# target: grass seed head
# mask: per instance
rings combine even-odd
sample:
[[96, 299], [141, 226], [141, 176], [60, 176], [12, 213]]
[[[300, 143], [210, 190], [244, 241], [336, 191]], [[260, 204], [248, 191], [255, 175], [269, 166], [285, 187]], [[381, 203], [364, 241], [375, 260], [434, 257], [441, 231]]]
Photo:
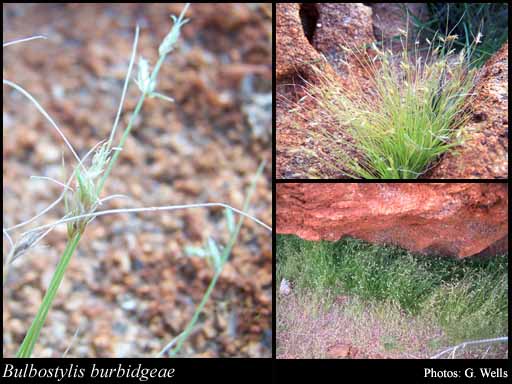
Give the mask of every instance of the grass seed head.
[[[67, 192], [65, 196], [65, 200], [66, 214], [73, 216], [83, 215], [94, 211], [99, 203], [99, 187], [98, 185], [99, 177], [103, 172], [110, 158], [110, 151], [108, 141], [97, 149], [94, 155], [89, 168], [84, 171], [79, 168], [75, 169], [76, 185], [75, 191], [70, 199]], [[77, 230], [83, 232], [88, 222], [91, 221], [91, 218], [85, 218], [74, 222], [68, 223], [68, 236], [71, 238]]]
[[137, 78], [136, 82], [138, 86], [142, 93], [149, 94], [153, 93], [155, 89], [156, 85], [156, 81], [151, 79], [148, 61], [141, 56], [139, 60], [139, 65]]
[[183, 18], [190, 4], [188, 2], [177, 19], [175, 15], [171, 15], [172, 21], [173, 19], [174, 24], [171, 30], [165, 38], [159, 47], [159, 55], [164, 56], [170, 53], [174, 48], [180, 36], [181, 29], [189, 20]]

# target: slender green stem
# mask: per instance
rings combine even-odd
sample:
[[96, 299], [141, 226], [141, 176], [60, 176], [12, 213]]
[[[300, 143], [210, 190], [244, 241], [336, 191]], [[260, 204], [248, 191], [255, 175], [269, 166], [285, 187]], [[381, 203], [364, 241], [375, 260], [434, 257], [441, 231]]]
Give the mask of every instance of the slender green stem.
[[[130, 119], [128, 125], [123, 134], [118, 147], [122, 149], [130, 131], [132, 127], [133, 122], [139, 113], [145, 99], [145, 94], [142, 94]], [[116, 162], [121, 150], [116, 150], [114, 153], [97, 187], [97, 191], [98, 195], [102, 191], [104, 184]]]
[[197, 321], [199, 316], [202, 311], [212, 292], [222, 272], [222, 268], [217, 272], [216, 272], [207, 289], [201, 301], [197, 307], [194, 314], [192, 318], [185, 329], [185, 330], [180, 336], [176, 346], [170, 353], [170, 356], [173, 356], [177, 354], [181, 348], [183, 344], [190, 334], [194, 326]]
[[[66, 269], [73, 254], [78, 245], [85, 226], [73, 233], [67, 243], [66, 248], [58, 264], [42, 303], [35, 318], [32, 323], [17, 353], [17, 357], [30, 357], [62, 280]], [[173, 355], [179, 351], [183, 343], [188, 337], [202, 310], [209, 298], [235, 243], [245, 216], [241, 216], [236, 228], [232, 233], [229, 241], [223, 252], [222, 259], [222, 265], [217, 271], [195, 312], [193, 317], [183, 333], [182, 334], [176, 347], [172, 352]], [[139, 113], [147, 96], [152, 96], [146, 88], [142, 93], [125, 130], [115, 151], [102, 177], [96, 187], [96, 191], [99, 196], [109, 175], [112, 170], [132, 128], [135, 120]], [[172, 52], [172, 42], [169, 46], [163, 49], [151, 75], [150, 82], [155, 81], [159, 71], [168, 53]], [[244, 204], [243, 211], [247, 211], [249, 207], [250, 199], [254, 191], [257, 179], [261, 174], [264, 167], [264, 163], [262, 163], [248, 193]], [[185, 23], [182, 23], [183, 17], [189, 5], [187, 4], [174, 26], [178, 25], [178, 30]], [[109, 149], [111, 149], [112, 136], [109, 141]], [[179, 34], [174, 36], [171, 30], [171, 37], [178, 38]], [[174, 38], [170, 38], [171, 43]]]
[[22, 343], [17, 353], [16, 357], [26, 358], [31, 356], [34, 347], [52, 304], [64, 275], [65, 271], [81, 237], [81, 233], [76, 232], [72, 238], [68, 242], [63, 254], [57, 266], [47, 291], [39, 308], [37, 314]]
[[[241, 216], [234, 231], [233, 231], [227, 244], [223, 251], [222, 258], [222, 265], [216, 272], [207, 289], [192, 318], [183, 332], [180, 336], [175, 348], [168, 354], [171, 356], [175, 356], [179, 351], [191, 332], [198, 318], [210, 296], [227, 261], [234, 245], [237, 239], [242, 225], [244, 221], [245, 217]], [[249, 208], [251, 199], [255, 189], [257, 181], [263, 171], [266, 162], [262, 162], [259, 167], [246, 196], [243, 206], [243, 211], [246, 212]]]
[[[64, 252], [53, 276], [52, 281], [35, 318], [17, 353], [17, 357], [30, 357], [41, 329], [44, 323], [63, 276], [65, 270], [77, 246], [81, 236], [78, 230], [77, 234], [73, 235], [68, 242]], [[141, 109], [147, 94], [146, 92], [142, 92], [138, 102], [131, 116], [128, 124], [120, 140], [118, 148], [122, 149], [133, 126], [133, 124]], [[97, 190], [98, 196], [101, 191], [107, 178], [116, 162], [121, 150], [116, 150], [113, 155], [106, 170], [97, 186]], [[151, 75], [151, 80], [155, 80], [166, 56], [165, 55], [160, 57]]]
[[[127, 139], [131, 131], [133, 124], [141, 109], [147, 95], [147, 93], [143, 92], [140, 97], [138, 102], [131, 116], [127, 126], [120, 140], [118, 147], [121, 150], [116, 150], [112, 156], [107, 168], [98, 184], [97, 189], [98, 194], [102, 191], [104, 184], [114, 166]], [[161, 66], [165, 60], [166, 56], [160, 56], [154, 69], [151, 76], [151, 81], [154, 81], [157, 77]]]

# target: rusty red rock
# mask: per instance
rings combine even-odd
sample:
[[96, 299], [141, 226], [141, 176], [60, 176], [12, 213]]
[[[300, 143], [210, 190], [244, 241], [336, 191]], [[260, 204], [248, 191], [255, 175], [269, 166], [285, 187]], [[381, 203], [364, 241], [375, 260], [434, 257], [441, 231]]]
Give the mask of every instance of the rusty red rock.
[[294, 183], [277, 185], [277, 233], [297, 235], [308, 240], [328, 240], [335, 241], [347, 236], [382, 244], [394, 244], [415, 252], [453, 256], [460, 258], [481, 254], [495, 254], [508, 251], [508, 185], [500, 183], [448, 183], [444, 184], [434, 183], [417, 184], [403, 183], [325, 183], [321, 184]]

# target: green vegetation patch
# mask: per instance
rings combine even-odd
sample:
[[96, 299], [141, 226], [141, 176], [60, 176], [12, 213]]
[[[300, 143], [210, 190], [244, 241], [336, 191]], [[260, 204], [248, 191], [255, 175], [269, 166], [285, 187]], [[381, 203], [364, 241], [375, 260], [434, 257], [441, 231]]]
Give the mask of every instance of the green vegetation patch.
[[309, 242], [290, 235], [278, 235], [277, 240], [277, 284], [284, 278], [292, 282], [294, 292], [311, 294], [328, 306], [332, 305], [337, 297], [347, 295], [356, 297], [370, 304], [381, 303], [395, 303], [394, 311], [402, 311], [408, 316], [432, 319], [444, 332], [450, 342], [460, 342], [464, 340], [508, 335], [508, 254], [486, 259], [468, 258], [461, 260], [438, 256], [416, 255], [397, 247], [375, 245], [349, 238], [334, 242]]
[[418, 29], [432, 34], [436, 31], [452, 31], [452, 34], [460, 35], [460, 39], [455, 45], [456, 48], [469, 47], [471, 41], [479, 32], [483, 35], [482, 43], [474, 51], [474, 60], [471, 66], [481, 67], [494, 53], [500, 49], [503, 44], [508, 38], [508, 3], [427, 3], [431, 15], [430, 19], [426, 21], [422, 21], [417, 18], [411, 13], [412, 20]]

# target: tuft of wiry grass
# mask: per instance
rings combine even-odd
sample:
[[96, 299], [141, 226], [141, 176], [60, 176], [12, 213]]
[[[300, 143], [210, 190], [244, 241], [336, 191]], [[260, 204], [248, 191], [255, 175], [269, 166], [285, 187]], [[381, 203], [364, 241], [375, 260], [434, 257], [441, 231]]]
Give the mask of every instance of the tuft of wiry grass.
[[459, 38], [455, 35], [442, 36], [438, 34], [432, 39], [414, 41], [412, 49], [408, 46], [409, 36], [408, 31], [403, 31], [399, 37], [402, 48], [398, 55], [383, 43], [362, 48], [344, 45], [345, 56], [341, 61], [347, 80], [343, 85], [336, 76], [313, 64], [312, 69], [318, 78], [304, 87], [305, 96], [299, 100], [291, 111], [299, 116], [310, 108], [317, 109], [321, 122], [315, 129], [307, 129], [316, 149], [304, 149], [305, 154], [313, 157], [326, 167], [350, 178], [379, 179], [414, 179], [419, 177], [431, 167], [441, 155], [463, 142], [465, 133], [461, 128], [470, 116], [469, 104], [476, 71], [470, 68], [471, 55], [481, 36], [477, 36], [472, 45], [456, 54], [452, 44]]
[[416, 255], [397, 247], [374, 245], [348, 238], [337, 242], [314, 242], [302, 240], [293, 236], [278, 235], [276, 247], [276, 277], [278, 282], [284, 278], [292, 282], [296, 295], [308, 294], [322, 301], [326, 310], [342, 295], [357, 298], [368, 305], [382, 305], [419, 320], [426, 319], [443, 332], [445, 345], [456, 344], [471, 339], [484, 339], [508, 335], [508, 255], [497, 256], [488, 260], [470, 259], [457, 260], [443, 257]]
[[[195, 208], [220, 207], [225, 208], [229, 239], [226, 245], [221, 245], [210, 238], [207, 247], [203, 252], [212, 262], [215, 272], [214, 276], [194, 314], [184, 331], [161, 351], [159, 356], [165, 355], [172, 346], [176, 345], [169, 355], [176, 355], [194, 327], [205, 304], [209, 298], [236, 242], [241, 227], [246, 216], [271, 232], [271, 227], [247, 213], [257, 180], [263, 171], [265, 164], [261, 164], [246, 196], [242, 211], [223, 203], [204, 203], [158, 207], [130, 208], [111, 210], [97, 210], [103, 203], [111, 199], [126, 196], [114, 195], [100, 198], [103, 187], [110, 173], [113, 169], [129, 134], [146, 98], [158, 98], [171, 102], [175, 100], [156, 91], [158, 74], [166, 58], [174, 49], [178, 41], [181, 29], [188, 21], [184, 16], [190, 4], [186, 3], [179, 17], [171, 16], [174, 24], [169, 33], [163, 40], [158, 50], [159, 57], [151, 72], [149, 62], [141, 57], [139, 61], [138, 75], [135, 81], [141, 92], [139, 100], [117, 145], [114, 146], [115, 133], [119, 122], [135, 58], [139, 32], [139, 28], [136, 29], [131, 57], [118, 111], [108, 141], [102, 141], [94, 146], [81, 160], [60, 129], [43, 108], [26, 90], [11, 81], [3, 79], [3, 83], [16, 89], [29, 99], [46, 118], [58, 132], [78, 162], [65, 183], [49, 178], [40, 178], [56, 183], [62, 187], [63, 191], [59, 198], [48, 207], [32, 218], [9, 228], [3, 228], [3, 233], [11, 246], [4, 265], [4, 282], [10, 262], [27, 252], [59, 224], [67, 224], [68, 243], [58, 264], [36, 315], [17, 353], [17, 357], [30, 357], [62, 280], [69, 262], [88, 224], [97, 217], [109, 214], [153, 212]], [[34, 222], [56, 206], [62, 200], [64, 200], [65, 216], [56, 222], [33, 228], [23, 233], [18, 241], [14, 242], [9, 232]], [[3, 44], [5, 47], [19, 42], [23, 42], [44, 37], [36, 36]], [[242, 217], [235, 225], [233, 211]], [[92, 155], [92, 159], [86, 162], [87, 158]]]

